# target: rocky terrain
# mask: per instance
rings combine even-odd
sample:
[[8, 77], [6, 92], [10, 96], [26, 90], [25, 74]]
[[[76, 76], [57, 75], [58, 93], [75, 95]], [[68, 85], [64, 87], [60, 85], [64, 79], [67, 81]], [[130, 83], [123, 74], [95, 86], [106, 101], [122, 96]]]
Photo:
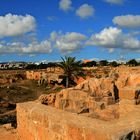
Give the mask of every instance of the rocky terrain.
[[[75, 87], [67, 89], [65, 89], [58, 93], [54, 94], [45, 95], [41, 95], [39, 99], [42, 103], [53, 106], [60, 109], [66, 110], [71, 112], [75, 112], [79, 114], [88, 113], [88, 115], [93, 117], [100, 118], [107, 120], [111, 118], [118, 118], [119, 114], [117, 110], [117, 104], [123, 99], [127, 99], [131, 101], [135, 104], [139, 104], [140, 100], [139, 89], [140, 91], [140, 81], [139, 76], [140, 78], [140, 72], [138, 68], [121, 67], [119, 68], [114, 69], [110, 72], [108, 77], [96, 78], [91, 78], [86, 80], [80, 84]], [[102, 115], [105, 115], [106, 112], [106, 116], [103, 117]]]
[[45, 86], [47, 85], [38, 86], [38, 85], [37, 81], [31, 80], [27, 80], [25, 75], [25, 71], [21, 70], [2, 70], [4, 71], [0, 71], [0, 125], [7, 123], [12, 123], [13, 126], [16, 127], [16, 104], [19, 103], [23, 102], [32, 101], [38, 99], [39, 96], [44, 93], [47, 94], [52, 92], [56, 92], [60, 90], [61, 88], [54, 86]]
[[[128, 119], [124, 117], [130, 115], [130, 116], [136, 112], [140, 112], [140, 78], [140, 72], [138, 68], [137, 68], [120, 67], [115, 69], [110, 72], [109, 76], [100, 78], [91, 78], [83, 82], [75, 87], [67, 89], [65, 89], [58, 93], [46, 95], [41, 95], [39, 99], [39, 101], [43, 104], [44, 104], [63, 110], [73, 113], [75, 113], [79, 115], [110, 122], [119, 120], [117, 121]], [[131, 133], [124, 133], [120, 138], [120, 139], [125, 140], [130, 139], [135, 140], [139, 140], [140, 138], [140, 125], [136, 128], [134, 127]], [[128, 120], [134, 122], [135, 118], [132, 119], [134, 120]]]
[[[0, 108], [1, 106], [0, 115], [0, 124], [8, 123], [12, 123], [12, 126], [16, 127], [16, 104], [28, 101], [33, 101], [39, 99], [35, 103], [31, 103], [41, 107], [38, 103], [44, 104], [58, 109], [56, 110], [62, 110], [66, 112], [74, 113], [76, 115], [87, 118], [87, 120], [93, 119], [99, 120], [103, 123], [112, 128], [111, 122], [119, 124], [112, 131], [110, 135], [113, 135], [121, 140], [128, 140], [126, 139], [139, 140], [140, 138], [140, 126], [138, 122], [140, 113], [140, 71], [139, 67], [120, 67], [107, 69], [108, 73], [104, 72], [101, 75], [101, 67], [99, 70], [100, 76], [90, 76], [93, 78], [88, 77], [87, 80], [82, 80], [77, 86], [59, 91], [56, 85], [48, 88], [44, 87], [37, 87], [37, 81], [26, 80], [22, 77], [18, 78], [15, 80], [8, 80], [13, 82], [7, 82], [4, 84], [1, 83], [0, 90]], [[19, 136], [20, 134], [20, 128], [24, 129], [21, 119], [24, 119], [20, 113], [22, 114], [22, 103], [20, 108], [18, 106], [18, 115], [21, 117], [18, 117], [19, 129]], [[33, 117], [35, 120], [37, 115], [37, 120], [41, 121], [41, 117], [38, 113]], [[127, 122], [134, 123], [133, 127], [127, 126]], [[118, 135], [119, 129], [119, 125], [121, 125], [121, 134]], [[24, 106], [27, 106], [25, 102], [23, 105], [23, 112], [24, 110]], [[32, 111], [29, 115], [29, 118], [32, 117]], [[42, 127], [42, 131], [44, 131], [44, 126], [39, 126]], [[117, 135], [113, 132], [117, 131]], [[62, 140], [64, 136], [60, 136]], [[31, 126], [26, 126], [30, 129]], [[24, 114], [26, 116], [26, 110]], [[85, 140], [84, 138], [79, 140]], [[44, 106], [42, 111], [45, 109]], [[122, 130], [124, 126], [124, 131]], [[73, 138], [69, 140], [76, 139]], [[64, 120], [67, 118], [63, 118]], [[96, 120], [94, 123], [96, 124]], [[25, 122], [23, 124], [26, 125]], [[102, 130], [103, 132], [106, 130]], [[30, 106], [29, 102], [28, 105]], [[132, 115], [135, 114], [135, 116]], [[98, 125], [95, 126], [98, 127]], [[34, 133], [31, 134], [34, 135]]]
[[[65, 89], [58, 93], [46, 95], [41, 95], [39, 99], [40, 102], [44, 104], [56, 107], [56, 108], [79, 114], [82, 114], [90, 117], [99, 119], [106, 120], [118, 119], [122, 114], [120, 114], [118, 106], [122, 99], [126, 99], [136, 106], [135, 104], [136, 104], [135, 94], [131, 93], [133, 97], [131, 100], [128, 100], [127, 97], [123, 98], [123, 96], [119, 96], [119, 89], [117, 84], [116, 84], [118, 81], [115, 82], [114, 79], [110, 78], [102, 78], [100, 79], [92, 78], [88, 80], [87, 80], [73, 88]], [[140, 97], [138, 96], [136, 101], [140, 100]]]
[[4, 71], [0, 71], [0, 125], [7, 123], [12, 123], [13, 126], [16, 127], [16, 103], [24, 102], [29, 101], [36, 100], [42, 93], [43, 91], [44, 90], [38, 87], [37, 88], [37, 83], [33, 81], [26, 80], [25, 73], [24, 71], [20, 70], [13, 70], [7, 71], [9, 70], [2, 70]]

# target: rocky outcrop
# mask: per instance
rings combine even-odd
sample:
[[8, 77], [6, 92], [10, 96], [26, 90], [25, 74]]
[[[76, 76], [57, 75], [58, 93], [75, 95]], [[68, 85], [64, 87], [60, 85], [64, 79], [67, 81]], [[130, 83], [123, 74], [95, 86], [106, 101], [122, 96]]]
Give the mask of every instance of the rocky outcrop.
[[[62, 90], [61, 92], [47, 95], [43, 95], [39, 97], [39, 102], [30, 102], [26, 103], [18, 104], [17, 109], [18, 135], [20, 140], [29, 140], [33, 139], [44, 140], [92, 140], [121, 140], [132, 139], [139, 140], [140, 136], [140, 105], [139, 107], [140, 98], [139, 73], [134, 74], [133, 70], [127, 69], [129, 71], [123, 71], [123, 68], [119, 68], [118, 71], [114, 71], [115, 75], [112, 73], [110, 77], [97, 79], [98, 78], [91, 78], [84, 81], [75, 87], [67, 89]], [[45, 106], [41, 104], [49, 105], [50, 106]]]
[[78, 112], [86, 108], [91, 109], [89, 110], [94, 110], [98, 108], [102, 108], [100, 104], [97, 102], [100, 102], [106, 106], [107, 105], [116, 103], [115, 102], [115, 87], [113, 82], [112, 79], [108, 78], [102, 78], [100, 79], [92, 78], [90, 79], [85, 81], [77, 86], [76, 87], [62, 90], [61, 92], [56, 94], [55, 107], [62, 109], [71, 110], [75, 112]]
[[[71, 88], [65, 89], [58, 93], [46, 95], [41, 95], [38, 100], [43, 104], [54, 106], [59, 109], [66, 110], [72, 112], [74, 112], [80, 114], [84, 114], [94, 112], [94, 116], [98, 118], [103, 118], [107, 120], [104, 116], [103, 113], [100, 112], [100, 110], [104, 110], [106, 109], [108, 105], [112, 105], [116, 103], [118, 98], [118, 93], [115, 93], [117, 89], [115, 88], [117, 88], [111, 78], [102, 78], [100, 79], [92, 78], [88, 80], [87, 80], [73, 88]], [[108, 108], [108, 113], [113, 114], [111, 115], [106, 115], [108, 116], [112, 116], [113, 119], [118, 118], [114, 115], [117, 115], [112, 113], [115, 109], [113, 107], [113, 110], [109, 109]]]
[[112, 94], [111, 96], [115, 96], [113, 95], [114, 89], [114, 83], [113, 79], [109, 78], [103, 78], [99, 79], [95, 78], [91, 78], [78, 85], [73, 89], [77, 90], [81, 90], [84, 91], [88, 93], [92, 96], [108, 96], [109, 93], [113, 93]]
[[47, 94], [43, 94], [39, 97], [38, 101], [39, 100], [42, 104], [51, 105], [53, 106], [55, 104], [56, 94], [52, 94], [46, 95]]
[[135, 87], [127, 86], [125, 87], [120, 89], [119, 91], [119, 95], [120, 99], [127, 99], [131, 100], [135, 99], [135, 97], [137, 90], [140, 90], [140, 87]]
[[72, 112], [78, 113], [79, 114], [83, 114], [90, 117], [105, 120], [118, 119], [120, 116], [117, 106], [119, 99], [131, 99], [132, 102], [133, 100], [133, 104], [139, 104], [140, 100], [139, 94], [136, 98], [136, 93], [139, 89], [139, 87], [132, 88], [127, 86], [126, 86], [122, 88], [118, 89], [113, 78], [101, 78], [99, 79], [95, 78], [91, 78], [87, 80], [73, 88], [63, 89], [61, 92], [53, 94], [47, 95], [42, 95], [39, 99], [41, 103], [49, 105], [54, 106], [59, 109], [66, 110]]
[[127, 86], [131, 86], [136, 87], [140, 86], [140, 74], [131, 74], [128, 79], [128, 83]]
[[[125, 140], [121, 138], [127, 138], [129, 133], [131, 132], [135, 132], [137, 134], [134, 136], [138, 136], [140, 128], [140, 118], [139, 120], [140, 112], [140, 106], [137, 106], [126, 101], [121, 102], [121, 106], [119, 103], [118, 105], [118, 112], [122, 106], [125, 106], [124, 110], [120, 110], [124, 115], [119, 117], [117, 120], [105, 121], [84, 116], [76, 114], [77, 113], [71, 113], [63, 110], [59, 110], [53, 107], [43, 105], [37, 102], [35, 102], [21, 103], [17, 105], [17, 122], [18, 124], [17, 131], [19, 138], [19, 140], [35, 140], [33, 139], [42, 140]], [[104, 116], [109, 115], [111, 111], [108, 111], [108, 113], [104, 114], [103, 112]], [[126, 106], [129, 105], [128, 107]], [[128, 109], [127, 111], [125, 110]]]

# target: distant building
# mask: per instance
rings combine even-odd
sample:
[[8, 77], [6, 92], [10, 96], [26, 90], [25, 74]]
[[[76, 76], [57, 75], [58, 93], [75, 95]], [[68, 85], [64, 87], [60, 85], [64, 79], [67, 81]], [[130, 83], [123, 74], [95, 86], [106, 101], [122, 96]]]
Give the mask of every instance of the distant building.
[[2, 62], [4, 63], [0, 63], [0, 69], [24, 69], [27, 65], [27, 63], [25, 62]]

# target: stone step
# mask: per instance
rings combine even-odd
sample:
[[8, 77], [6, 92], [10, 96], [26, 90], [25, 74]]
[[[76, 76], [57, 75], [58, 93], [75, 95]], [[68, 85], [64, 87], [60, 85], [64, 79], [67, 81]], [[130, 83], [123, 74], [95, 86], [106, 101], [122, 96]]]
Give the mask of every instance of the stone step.
[[136, 90], [140, 90], [140, 87], [136, 87], [126, 86], [126, 87], [119, 89], [119, 95], [120, 99], [131, 99], [131, 100], [135, 98], [135, 94]]

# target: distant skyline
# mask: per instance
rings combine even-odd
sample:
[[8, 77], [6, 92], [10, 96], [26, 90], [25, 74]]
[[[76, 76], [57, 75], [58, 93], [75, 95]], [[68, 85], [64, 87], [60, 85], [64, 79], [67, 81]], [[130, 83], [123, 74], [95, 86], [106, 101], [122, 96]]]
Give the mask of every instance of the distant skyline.
[[74, 56], [78, 59], [101, 59], [114, 60], [125, 59], [127, 60], [132, 58], [139, 59], [140, 57], [140, 0], [31, 0], [27, 1], [23, 0], [1, 0], [0, 3], [0, 62], [13, 61], [43, 61], [41, 60], [55, 61], [60, 60], [60, 56]]

